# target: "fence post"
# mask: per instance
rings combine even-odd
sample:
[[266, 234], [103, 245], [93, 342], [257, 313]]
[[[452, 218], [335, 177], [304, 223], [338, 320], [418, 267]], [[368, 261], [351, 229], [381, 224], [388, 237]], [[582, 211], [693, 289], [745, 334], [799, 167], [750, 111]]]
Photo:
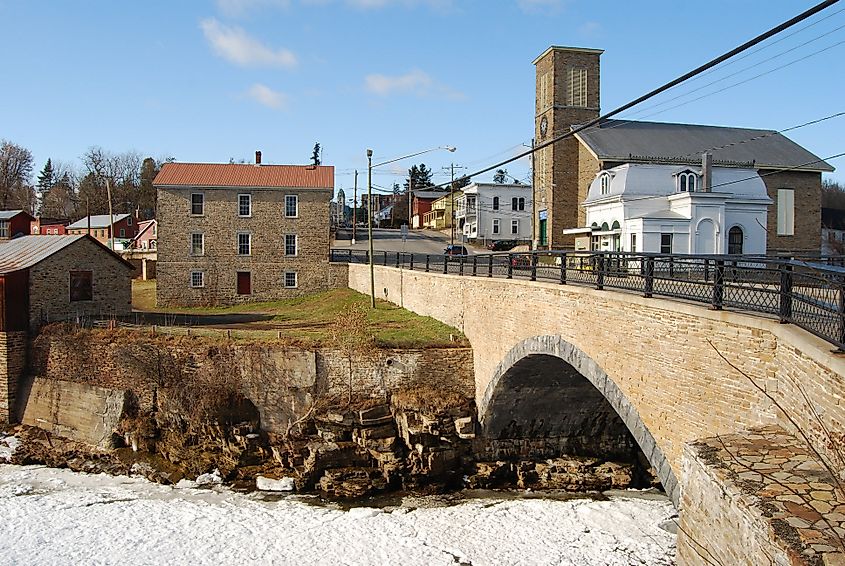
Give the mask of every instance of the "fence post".
[[644, 283], [643, 296], [649, 298], [653, 296], [654, 284], [654, 276], [655, 266], [654, 257], [645, 257], [644, 276]]
[[597, 270], [596, 285], [596, 289], [601, 290], [603, 289], [605, 271], [606, 267], [605, 262], [605, 258], [602, 254], [597, 257]]
[[717, 310], [722, 310], [724, 295], [724, 277], [725, 273], [724, 264], [724, 260], [716, 260], [715, 263], [714, 282], [712, 300], [712, 309]]
[[538, 257], [537, 252], [532, 252], [531, 257], [531, 272], [530, 281], [536, 281], [537, 267]]
[[353, 262], [352, 257], [353, 259], [353, 254], [351, 249], [349, 249], [348, 252], [348, 263], [352, 263]]
[[370, 262], [370, 255], [369, 250], [365, 250], [365, 263], [369, 264]]
[[488, 272], [487, 277], [492, 277], [493, 271], [493, 256], [492, 254], [488, 254]]
[[410, 255], [410, 258], [409, 269], [412, 270], [414, 269], [414, 256], [413, 251]]
[[450, 258], [450, 256], [444, 254], [443, 257], [443, 274], [447, 274], [448, 272], [448, 262]]
[[476, 276], [477, 274], [477, 256], [473, 255], [472, 258], [472, 276]]
[[704, 281], [707, 282], [709, 281], [709, 259], [704, 259]]
[[383, 253], [383, 266], [387, 266], [387, 261], [388, 253], [389, 252], [385, 251]]
[[838, 306], [839, 328], [839, 344], [845, 344], [845, 281], [840, 279], [838, 282]]
[[560, 270], [560, 275], [559, 284], [566, 284], [566, 269], [567, 259], [565, 251], [560, 257], [561, 261]]
[[426, 254], [425, 259], [425, 272], [429, 272], [430, 270], [430, 255], [428, 254]]
[[509, 279], [511, 279], [513, 275], [513, 264], [514, 258], [513, 254], [509, 253], [508, 256], [507, 277]]
[[787, 323], [791, 321], [792, 317], [792, 303], [793, 267], [791, 264], [782, 264], [780, 267], [780, 306], [779, 313], [780, 323]]
[[400, 255], [403, 262], [404, 260], [404, 252], [397, 252], [396, 255], [395, 267], [399, 269], [400, 263]]
[[462, 276], [464, 275], [464, 266], [465, 258], [462, 254], [459, 258], [459, 275]]

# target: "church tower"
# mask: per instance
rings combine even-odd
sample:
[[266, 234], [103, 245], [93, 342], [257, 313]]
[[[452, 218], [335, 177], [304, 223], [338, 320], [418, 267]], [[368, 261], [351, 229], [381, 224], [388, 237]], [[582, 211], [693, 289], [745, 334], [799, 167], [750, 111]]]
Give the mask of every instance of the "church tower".
[[[571, 126], [583, 124], [598, 117], [600, 113], [600, 56], [604, 50], [551, 46], [533, 61], [536, 68], [535, 143], [540, 144], [570, 130]], [[533, 169], [534, 239], [539, 248], [571, 247], [574, 243], [574, 237], [562, 235], [563, 229], [584, 226], [585, 216], [579, 205], [586, 197], [588, 186], [596, 172], [582, 171], [581, 162], [590, 160], [581, 155], [585, 150], [575, 138], [571, 137], [535, 152]]]

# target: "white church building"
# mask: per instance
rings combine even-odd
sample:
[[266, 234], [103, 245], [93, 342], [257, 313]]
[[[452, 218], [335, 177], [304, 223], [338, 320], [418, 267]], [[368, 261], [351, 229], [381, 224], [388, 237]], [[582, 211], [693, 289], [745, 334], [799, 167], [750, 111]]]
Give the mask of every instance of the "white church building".
[[[587, 197], [582, 204], [586, 212], [586, 226], [563, 230], [576, 236], [576, 249], [604, 251], [645, 252], [683, 254], [766, 254], [768, 208], [772, 203], [763, 180], [754, 167], [721, 166], [713, 164], [710, 154], [703, 156], [701, 166], [636, 163], [626, 163], [599, 172], [589, 187]], [[778, 222], [794, 222], [794, 219], [779, 218]], [[787, 211], [793, 207], [781, 207]]]

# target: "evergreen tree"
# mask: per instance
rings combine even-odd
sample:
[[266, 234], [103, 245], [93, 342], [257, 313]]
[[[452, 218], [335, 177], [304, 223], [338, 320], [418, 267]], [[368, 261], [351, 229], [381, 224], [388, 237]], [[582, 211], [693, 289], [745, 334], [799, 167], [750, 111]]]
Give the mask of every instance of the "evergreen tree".
[[318, 141], [314, 146], [311, 159], [313, 163], [313, 165], [317, 166], [321, 165], [321, 146]]
[[52, 163], [50, 158], [48, 158], [43, 168], [37, 178], [37, 187], [42, 194], [46, 193], [53, 186], [56, 181], [54, 174]]
[[505, 184], [507, 181], [507, 174], [508, 174], [506, 169], [497, 169], [493, 177], [493, 182], [497, 184]]
[[406, 191], [409, 189], [411, 181], [413, 181], [413, 189], [418, 190], [433, 186], [432, 178], [433, 172], [422, 163], [418, 166], [414, 164], [410, 169], [404, 185]]

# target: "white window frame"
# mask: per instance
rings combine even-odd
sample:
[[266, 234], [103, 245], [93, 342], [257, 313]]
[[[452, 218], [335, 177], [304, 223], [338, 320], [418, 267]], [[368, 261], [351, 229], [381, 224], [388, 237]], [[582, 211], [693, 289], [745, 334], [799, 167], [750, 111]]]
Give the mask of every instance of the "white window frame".
[[[298, 199], [298, 195], [285, 195], [284, 206], [284, 216], [287, 218], [299, 218]], [[288, 214], [288, 199], [294, 199], [295, 214], [292, 215]]]
[[[298, 256], [298, 235], [294, 234], [285, 234], [284, 237], [283, 248], [284, 255], [288, 257], [293, 257]], [[293, 243], [294, 249], [293, 253], [288, 253], [288, 238], [293, 237]]]
[[[239, 217], [252, 217], [252, 209], [251, 194], [247, 193], [238, 193], [237, 208], [237, 212]], [[245, 214], [242, 213], [242, 206], [241, 199], [246, 196], [247, 213]]]
[[519, 220], [517, 219], [512, 219], [511, 224], [511, 234], [519, 234]]
[[[204, 256], [204, 234], [199, 232], [193, 232], [190, 236], [189, 247], [190, 245], [190, 256]], [[195, 236], [199, 236], [200, 240], [200, 252], [198, 253], [195, 252], [194, 239]]]
[[[660, 234], [661, 239], [660, 240], [660, 254], [673, 254], [673, 234], [664, 232]], [[669, 242], [669, 251], [664, 253], [663, 248], [663, 240], [664, 236], [668, 236]]]
[[683, 172], [677, 175], [677, 188], [678, 192], [696, 192], [698, 183], [698, 175], [692, 172]]
[[132, 218], [130, 214], [126, 219], [126, 224], [127, 226], [131, 226], [132, 224]]
[[[204, 193], [191, 193], [190, 202], [189, 204], [190, 208], [190, 212], [191, 216], [204, 216]], [[194, 212], [194, 197], [199, 195], [200, 199], [199, 205], [201, 209], [201, 213]]]
[[[294, 271], [285, 271], [283, 275], [283, 283], [285, 288], [298, 288], [298, 272]], [[288, 285], [288, 276], [293, 275], [293, 285]]]
[[610, 192], [610, 175], [607, 173], [602, 173], [600, 177], [600, 195], [608, 195]]
[[630, 252], [632, 253], [636, 253], [637, 249], [637, 234], [633, 232], [630, 236]]
[[125, 238], [126, 236], [126, 229], [124, 228], [120, 228], [120, 238]]
[[[204, 271], [198, 270], [192, 270], [190, 273], [190, 279], [189, 283], [191, 288], [204, 288]], [[196, 284], [195, 276], [199, 275], [199, 284]]]
[[[252, 244], [251, 233], [247, 232], [237, 232], [237, 255], [242, 256], [251, 256]], [[246, 237], [246, 241], [247, 253], [241, 253], [241, 239], [244, 235]]]
[[777, 236], [794, 236], [794, 231], [795, 212], [794, 207], [794, 189], [780, 188], [777, 194]]
[[496, 235], [500, 234], [500, 219], [496, 218], [495, 217], [492, 221], [492, 234]]
[[9, 238], [9, 221], [7, 220], [0, 220], [0, 238]]

